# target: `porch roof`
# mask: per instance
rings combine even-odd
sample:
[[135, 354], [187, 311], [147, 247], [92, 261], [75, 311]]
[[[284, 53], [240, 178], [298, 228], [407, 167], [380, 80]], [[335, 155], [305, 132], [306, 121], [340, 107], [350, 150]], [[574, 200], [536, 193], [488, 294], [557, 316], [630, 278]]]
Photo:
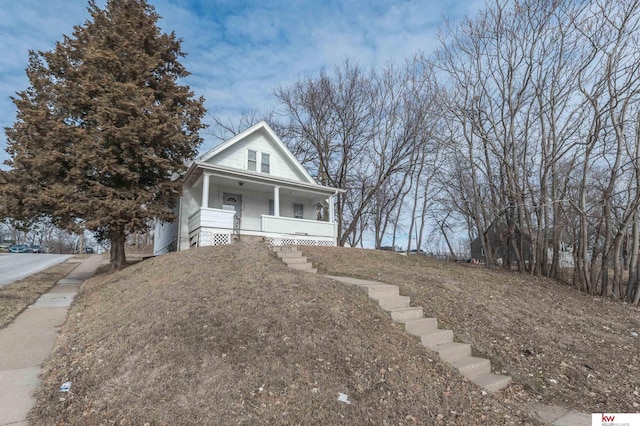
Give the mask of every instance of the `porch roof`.
[[328, 196], [333, 195], [339, 192], [344, 194], [345, 190], [321, 185], [291, 180], [255, 172], [215, 165], [201, 161], [194, 161], [187, 171], [184, 177], [184, 183], [191, 186], [197, 183], [205, 171], [211, 175], [245, 182], [289, 188], [310, 192], [324, 194]]

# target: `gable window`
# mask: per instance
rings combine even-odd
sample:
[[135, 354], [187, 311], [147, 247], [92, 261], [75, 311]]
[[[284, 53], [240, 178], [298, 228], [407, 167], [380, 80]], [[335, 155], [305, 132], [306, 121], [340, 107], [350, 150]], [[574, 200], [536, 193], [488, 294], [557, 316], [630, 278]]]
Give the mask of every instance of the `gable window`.
[[303, 219], [304, 214], [304, 209], [302, 204], [294, 203], [293, 206], [293, 217], [297, 219]]
[[261, 172], [264, 173], [270, 173], [270, 161], [269, 154], [261, 153]]
[[257, 151], [253, 150], [248, 150], [247, 167], [248, 170], [252, 171], [256, 171], [257, 169]]

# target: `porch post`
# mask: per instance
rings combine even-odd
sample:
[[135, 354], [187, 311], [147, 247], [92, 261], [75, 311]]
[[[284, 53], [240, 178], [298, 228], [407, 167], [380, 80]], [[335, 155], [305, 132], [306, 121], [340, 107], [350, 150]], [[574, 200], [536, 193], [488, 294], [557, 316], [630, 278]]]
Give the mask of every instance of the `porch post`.
[[279, 217], [279, 188], [278, 186], [274, 186], [274, 217]]
[[329, 221], [330, 223], [334, 223], [335, 222], [334, 211], [334, 195], [331, 195], [328, 200], [329, 208]]
[[209, 206], [209, 179], [210, 175], [207, 172], [203, 173], [203, 182], [202, 199], [202, 203], [201, 207], [204, 208], [208, 208]]

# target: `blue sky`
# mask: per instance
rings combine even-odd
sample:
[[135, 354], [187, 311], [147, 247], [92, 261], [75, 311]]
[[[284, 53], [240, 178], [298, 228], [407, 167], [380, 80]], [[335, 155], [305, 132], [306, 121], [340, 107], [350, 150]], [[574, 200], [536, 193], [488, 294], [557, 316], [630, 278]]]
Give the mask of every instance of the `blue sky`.
[[[375, 65], [380, 66], [389, 61], [401, 62], [418, 51], [431, 52], [437, 44], [437, 31], [445, 18], [456, 20], [466, 15], [473, 15], [485, 1], [478, 0], [439, 1], [365, 0], [249, 1], [245, 0], [149, 0], [161, 17], [160, 25], [165, 32], [175, 31], [183, 41], [183, 49], [188, 55], [182, 62], [193, 75], [183, 81], [198, 95], [204, 96], [209, 113], [218, 117], [237, 117], [244, 112], [266, 110], [275, 106], [274, 87], [291, 84], [302, 76], [316, 76], [322, 68], [332, 69], [346, 57], [364, 66]], [[0, 127], [10, 126], [15, 118], [15, 109], [9, 97], [29, 85], [23, 69], [27, 66], [29, 49], [51, 51], [55, 42], [72, 33], [74, 25], [82, 25], [89, 16], [85, 0], [0, 0], [0, 113]], [[6, 160], [6, 137], [3, 130], [0, 135], [0, 162]], [[97, 4], [102, 7], [106, 0], [98, 0]], [[212, 148], [203, 144], [202, 151]]]

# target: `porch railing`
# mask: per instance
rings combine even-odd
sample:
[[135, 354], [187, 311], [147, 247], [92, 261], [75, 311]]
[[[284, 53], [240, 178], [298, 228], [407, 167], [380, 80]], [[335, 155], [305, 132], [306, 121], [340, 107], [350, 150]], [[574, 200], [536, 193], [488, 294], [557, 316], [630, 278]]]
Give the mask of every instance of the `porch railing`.
[[296, 234], [300, 236], [314, 236], [335, 238], [335, 223], [329, 222], [281, 217], [261, 215], [261, 230], [264, 232], [269, 232], [285, 234]]

